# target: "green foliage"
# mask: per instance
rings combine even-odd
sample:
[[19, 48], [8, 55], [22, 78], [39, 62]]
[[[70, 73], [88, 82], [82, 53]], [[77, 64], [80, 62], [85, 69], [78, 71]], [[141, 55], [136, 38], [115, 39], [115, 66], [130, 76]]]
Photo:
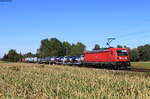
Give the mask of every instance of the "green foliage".
[[139, 46], [137, 49], [139, 53], [139, 57], [141, 61], [146, 61], [150, 60], [150, 45], [148, 44], [147, 44], [143, 46]]
[[139, 54], [137, 49], [135, 48], [130, 51], [131, 55], [130, 54], [131, 61], [139, 61], [140, 59], [139, 58]]
[[62, 43], [63, 47], [63, 55], [65, 56], [69, 56], [71, 52], [72, 45], [68, 42], [67, 43], [66, 41]]
[[150, 45], [149, 44], [145, 44], [147, 45], [139, 46], [136, 48], [130, 50], [131, 61], [150, 61]]
[[100, 49], [100, 45], [99, 44], [95, 44], [95, 45], [93, 49], [94, 50], [99, 50]]
[[3, 58], [4, 61], [16, 62], [19, 61], [20, 57], [20, 55], [15, 51], [17, 50], [12, 49], [10, 50], [9, 50], [8, 54], [5, 54]]
[[85, 49], [85, 45], [80, 42], [79, 42], [76, 44], [71, 44], [68, 42], [62, 42], [55, 38], [50, 38], [52, 39], [45, 39], [41, 41], [41, 45], [39, 49], [37, 50], [37, 54], [42, 57], [51, 56], [66, 56], [73, 55], [78, 56], [76, 55], [81, 55]]
[[86, 48], [84, 44], [80, 42], [76, 43], [78, 44], [72, 44], [71, 52], [70, 55], [73, 56], [78, 56], [83, 54], [83, 52], [85, 49]]
[[117, 45], [117, 48], [123, 48], [123, 46], [121, 45]]
[[2, 59], [3, 60], [7, 60], [8, 59], [8, 55], [6, 54], [5, 53]]
[[28, 52], [28, 53], [23, 56], [25, 57], [34, 57], [35, 55], [30, 52]]
[[39, 55], [43, 57], [50, 56], [59, 56], [63, 55], [63, 48], [62, 44], [59, 40], [55, 38], [51, 38], [50, 40], [46, 39], [45, 39], [41, 41], [41, 45], [37, 52], [38, 52]]

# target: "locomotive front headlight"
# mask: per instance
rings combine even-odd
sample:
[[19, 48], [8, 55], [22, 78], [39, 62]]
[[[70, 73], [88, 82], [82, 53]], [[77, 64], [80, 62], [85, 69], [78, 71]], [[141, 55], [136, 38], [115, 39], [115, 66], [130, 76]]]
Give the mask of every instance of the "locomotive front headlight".
[[119, 59], [122, 59], [122, 57], [119, 57]]

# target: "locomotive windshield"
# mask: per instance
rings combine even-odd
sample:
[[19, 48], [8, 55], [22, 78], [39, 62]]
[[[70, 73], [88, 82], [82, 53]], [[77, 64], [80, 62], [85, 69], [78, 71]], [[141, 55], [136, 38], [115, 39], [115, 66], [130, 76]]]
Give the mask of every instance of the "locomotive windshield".
[[117, 50], [118, 57], [119, 56], [127, 56], [128, 54], [127, 55], [127, 50]]

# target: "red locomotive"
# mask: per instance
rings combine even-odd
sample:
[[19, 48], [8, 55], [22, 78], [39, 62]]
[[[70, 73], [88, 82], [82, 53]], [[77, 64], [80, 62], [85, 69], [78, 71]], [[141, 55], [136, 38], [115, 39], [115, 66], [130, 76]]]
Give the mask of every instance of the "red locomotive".
[[99, 50], [92, 51], [88, 51], [84, 52], [84, 64], [87, 65], [92, 65], [100, 67], [111, 67], [117, 69], [124, 68], [128, 68], [126, 67], [130, 66], [130, 62], [128, 50], [127, 48], [108, 48]]

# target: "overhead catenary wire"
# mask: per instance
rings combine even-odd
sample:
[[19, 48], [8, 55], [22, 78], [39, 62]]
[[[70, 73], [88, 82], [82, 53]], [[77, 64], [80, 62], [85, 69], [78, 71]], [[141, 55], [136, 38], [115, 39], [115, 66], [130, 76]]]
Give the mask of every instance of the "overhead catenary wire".
[[[115, 40], [120, 42], [116, 45], [127, 45], [127, 47], [129, 42], [133, 43], [131, 42], [138, 43], [142, 41], [144, 42], [145, 40], [145, 44], [149, 44], [150, 42], [148, 41], [150, 40], [144, 39], [150, 37], [150, 33], [148, 32], [130, 32], [125, 34], [120, 35], [116, 34], [113, 36], [109, 35], [111, 36], [107, 36], [109, 37], [113, 37], [117, 39], [118, 40]], [[84, 43], [91, 44], [93, 45], [94, 44], [99, 44], [100, 42], [104, 42], [104, 40], [100, 41], [101, 40], [97, 40], [93, 41], [89, 41]], [[128, 44], [127, 42], [128, 40]], [[106, 40], [105, 41], [106, 43]], [[119, 44], [120, 43], [122, 44]]]

